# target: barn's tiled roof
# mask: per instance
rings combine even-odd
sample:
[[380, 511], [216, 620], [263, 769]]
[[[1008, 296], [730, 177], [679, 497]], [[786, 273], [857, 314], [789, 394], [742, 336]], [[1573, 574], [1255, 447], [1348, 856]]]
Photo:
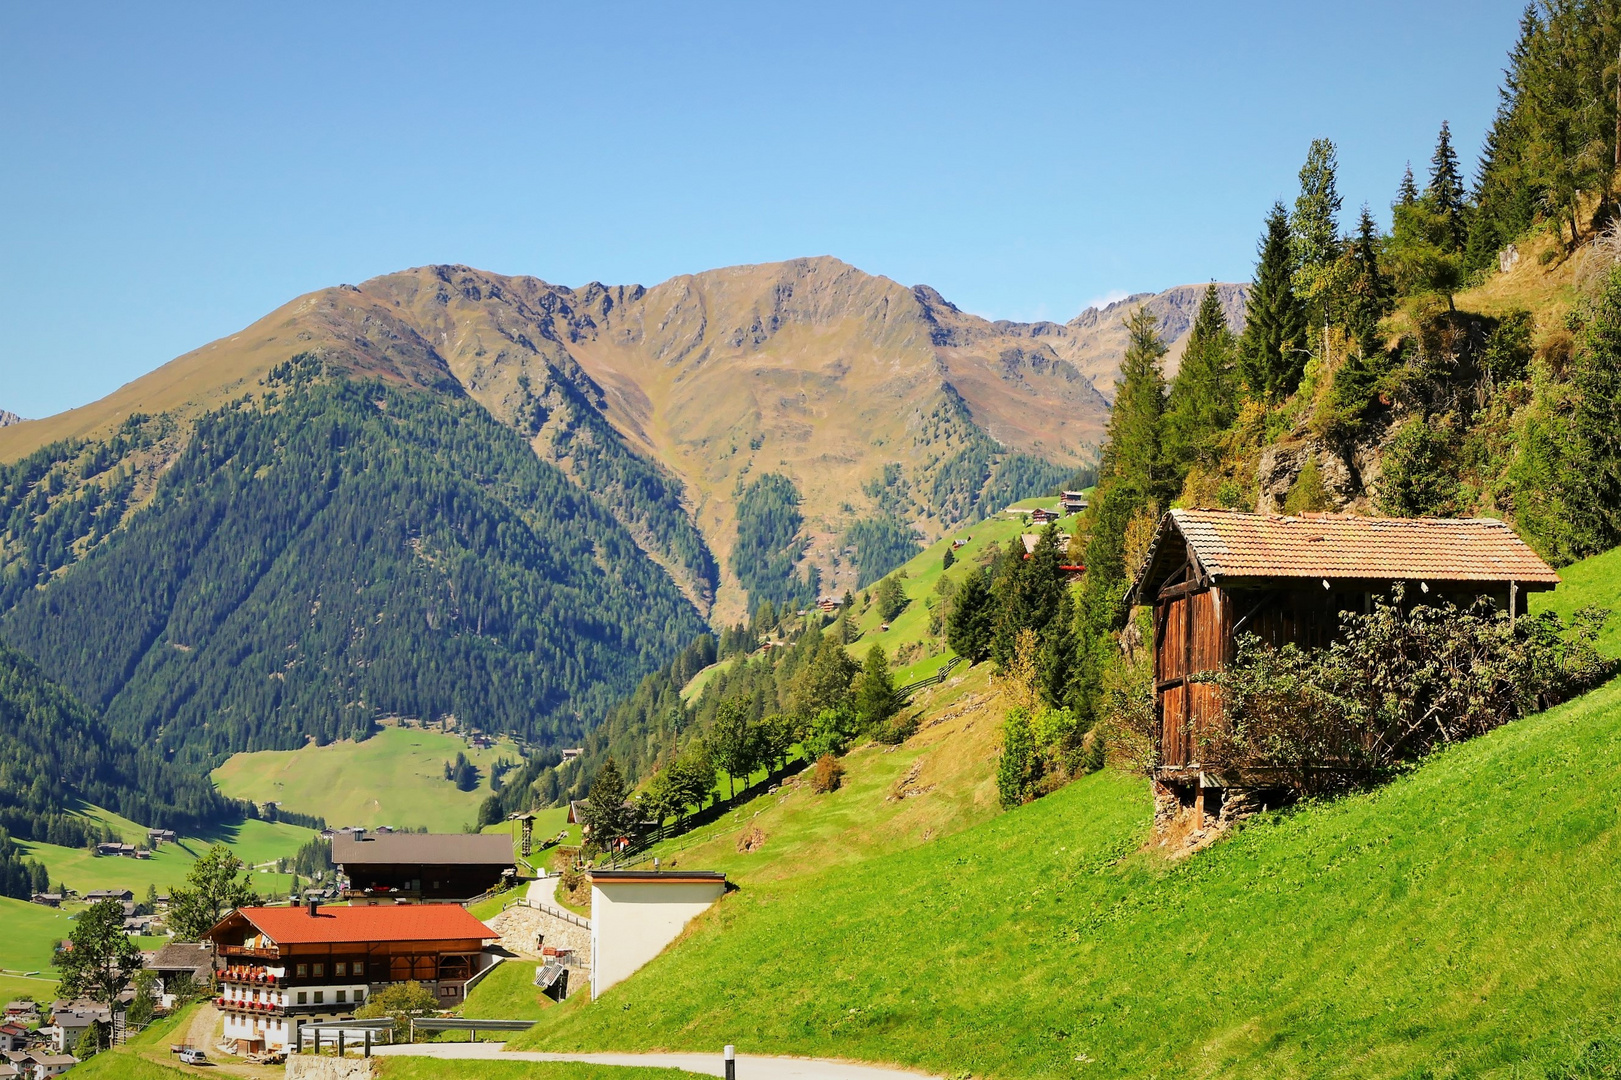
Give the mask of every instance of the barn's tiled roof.
[[1208, 574], [1218, 580], [1285, 578], [1401, 580], [1444, 582], [1517, 582], [1529, 587], [1553, 587], [1559, 576], [1503, 522], [1492, 519], [1437, 519], [1381, 518], [1328, 514], [1274, 516], [1215, 509], [1172, 510], [1161, 522], [1155, 542], [1133, 588], [1132, 600], [1151, 595], [1168, 571], [1167, 560], [1181, 562], [1176, 533], [1191, 547]]

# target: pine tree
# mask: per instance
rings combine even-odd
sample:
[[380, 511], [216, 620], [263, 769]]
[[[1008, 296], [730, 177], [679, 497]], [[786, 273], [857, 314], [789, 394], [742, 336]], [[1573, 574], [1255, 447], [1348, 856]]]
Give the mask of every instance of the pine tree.
[[1246, 323], [1239, 350], [1239, 367], [1245, 385], [1252, 395], [1267, 402], [1276, 402], [1297, 388], [1305, 360], [1306, 317], [1293, 288], [1293, 256], [1287, 211], [1277, 202], [1267, 216], [1265, 231], [1259, 250], [1259, 261], [1247, 304]]
[[897, 710], [898, 705], [895, 686], [883, 648], [875, 643], [869, 650], [856, 686], [855, 702], [857, 715], [864, 727], [870, 730], [887, 721]]
[[1206, 289], [1188, 339], [1177, 376], [1170, 385], [1164, 418], [1164, 453], [1179, 482], [1193, 464], [1214, 459], [1217, 454], [1216, 438], [1231, 424], [1236, 413], [1235, 339], [1229, 328], [1217, 288], [1213, 282]]
[[1571, 547], [1578, 556], [1603, 552], [1621, 543], [1621, 270], [1614, 270], [1593, 304], [1581, 333], [1570, 380], [1577, 401], [1571, 418], [1571, 444], [1566, 453], [1560, 484], [1570, 515]]
[[1456, 154], [1452, 148], [1448, 123], [1443, 120], [1432, 160], [1430, 180], [1424, 196], [1433, 211], [1441, 216], [1445, 223], [1442, 250], [1449, 254], [1461, 254], [1467, 238], [1467, 223], [1465, 219], [1464, 191]]
[[952, 602], [951, 614], [947, 624], [947, 642], [954, 652], [972, 664], [982, 662], [989, 654], [993, 612], [989, 589], [984, 570], [976, 566], [970, 569], [955, 592]]
[[1346, 325], [1359, 347], [1360, 355], [1366, 357], [1379, 351], [1378, 322], [1392, 310], [1394, 291], [1391, 280], [1381, 265], [1380, 254], [1382, 239], [1366, 204], [1361, 209], [1356, 235], [1347, 252], [1350, 268], [1346, 312]]
[[632, 814], [626, 803], [628, 791], [622, 775], [613, 757], [609, 756], [593, 779], [585, 807], [585, 824], [589, 829], [591, 841], [600, 849], [606, 850], [617, 840], [627, 833], [632, 823]]
[[1399, 184], [1397, 200], [1393, 205], [1400, 206], [1410, 206], [1416, 203], [1419, 196], [1410, 162], [1405, 167], [1403, 178]]

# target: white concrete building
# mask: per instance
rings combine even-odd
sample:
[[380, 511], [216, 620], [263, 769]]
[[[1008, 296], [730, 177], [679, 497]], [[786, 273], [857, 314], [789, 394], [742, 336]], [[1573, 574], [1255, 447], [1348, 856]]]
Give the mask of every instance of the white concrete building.
[[592, 872], [591, 968], [592, 1000], [651, 960], [676, 938], [691, 919], [711, 906], [727, 889], [724, 873], [703, 871], [599, 870]]

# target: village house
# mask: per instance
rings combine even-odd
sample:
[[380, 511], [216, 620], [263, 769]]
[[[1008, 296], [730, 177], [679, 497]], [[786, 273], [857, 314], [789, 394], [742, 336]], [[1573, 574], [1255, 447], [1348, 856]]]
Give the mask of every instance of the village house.
[[1155, 781], [1203, 820], [1204, 813], [1218, 811], [1226, 789], [1264, 786], [1265, 778], [1225, 775], [1200, 764], [1198, 750], [1206, 733], [1225, 722], [1217, 686], [1196, 676], [1221, 669], [1233, 659], [1238, 636], [1249, 632], [1271, 646], [1325, 647], [1339, 634], [1341, 613], [1372, 611], [1373, 601], [1405, 583], [1408, 601], [1447, 601], [1464, 608], [1484, 596], [1513, 617], [1526, 613], [1529, 592], [1555, 588], [1560, 578], [1505, 523], [1491, 519], [1389, 519], [1323, 514], [1287, 517], [1208, 509], [1172, 510], [1161, 519], [1147, 555], [1123, 603], [1154, 608]]
[[1061, 493], [1060, 500], [1061, 509], [1065, 515], [1072, 515], [1084, 511], [1088, 505], [1088, 501], [1083, 492], [1066, 490]]
[[95, 903], [108, 900], [114, 900], [124, 903], [133, 902], [134, 897], [132, 891], [125, 889], [104, 889], [102, 890], [93, 890], [85, 894], [84, 898], [87, 903]]
[[61, 893], [35, 892], [31, 898], [31, 902], [37, 904], [50, 907], [59, 907], [64, 898]]
[[342, 894], [353, 903], [391, 903], [403, 899], [430, 902], [461, 902], [500, 886], [505, 878], [515, 873], [512, 838], [505, 834], [420, 834], [398, 833], [371, 837], [338, 835], [333, 841], [331, 858], [347, 882]]
[[158, 980], [156, 988], [160, 1003], [165, 1008], [172, 1008], [175, 1003], [175, 990], [184, 984], [205, 988], [211, 986], [215, 963], [213, 949], [209, 943], [171, 942], [144, 957], [146, 968], [154, 972]]
[[19, 1067], [5, 1058], [4, 1052], [0, 1052], [0, 1080], [25, 1080]]
[[0, 1051], [14, 1051], [22, 1048], [28, 1039], [28, 1029], [16, 1022], [7, 1022], [0, 1025]]
[[32, 1069], [29, 1075], [31, 1080], [46, 1080], [58, 1076], [79, 1064], [79, 1059], [68, 1053], [52, 1054], [36, 1052], [31, 1052]]
[[448, 1009], [462, 1002], [467, 981], [496, 961], [487, 947], [500, 936], [459, 906], [450, 904], [395, 904], [376, 906], [322, 907], [313, 902], [303, 906], [237, 908], [204, 936], [220, 958], [219, 992], [213, 1004], [224, 1013], [224, 1037], [244, 1053], [286, 1048], [299, 1042], [298, 1029], [306, 1024], [349, 1019], [369, 996], [397, 982], [420, 982]]
[[[1060, 558], [1066, 561], [1061, 562], [1059, 569], [1068, 583], [1078, 582], [1084, 574], [1085, 565], [1068, 562], [1068, 551], [1071, 538], [1069, 534], [1057, 533], [1057, 540]], [[1024, 558], [1027, 560], [1031, 558], [1041, 538], [1041, 534], [1025, 533], [1019, 537], [1024, 550]]]
[[110, 1029], [113, 1022], [113, 1012], [109, 1006], [88, 1000], [79, 999], [72, 1001], [59, 1000], [54, 1003], [51, 1010], [50, 1026], [40, 1030], [50, 1037], [52, 1045], [58, 1054], [67, 1054], [75, 1047], [87, 1028], [94, 1023]]
[[174, 830], [158, 829], [153, 829], [148, 832], [148, 839], [154, 847], [161, 843], [177, 843], [177, 835]]
[[1057, 511], [1046, 508], [1037, 508], [1029, 512], [1030, 523], [1036, 525], [1046, 525], [1059, 519], [1060, 515]]
[[38, 1017], [39, 1007], [37, 1003], [31, 1000], [17, 1000], [6, 1003], [4, 1017], [6, 1021], [16, 1021], [26, 1023], [32, 1022]]

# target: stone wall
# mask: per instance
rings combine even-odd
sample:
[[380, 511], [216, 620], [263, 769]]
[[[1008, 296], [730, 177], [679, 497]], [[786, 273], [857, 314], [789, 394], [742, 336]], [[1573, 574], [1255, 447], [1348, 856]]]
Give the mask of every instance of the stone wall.
[[371, 1080], [376, 1075], [374, 1059], [356, 1058], [340, 1058], [334, 1056], [288, 1055], [286, 1066], [286, 1080]]

